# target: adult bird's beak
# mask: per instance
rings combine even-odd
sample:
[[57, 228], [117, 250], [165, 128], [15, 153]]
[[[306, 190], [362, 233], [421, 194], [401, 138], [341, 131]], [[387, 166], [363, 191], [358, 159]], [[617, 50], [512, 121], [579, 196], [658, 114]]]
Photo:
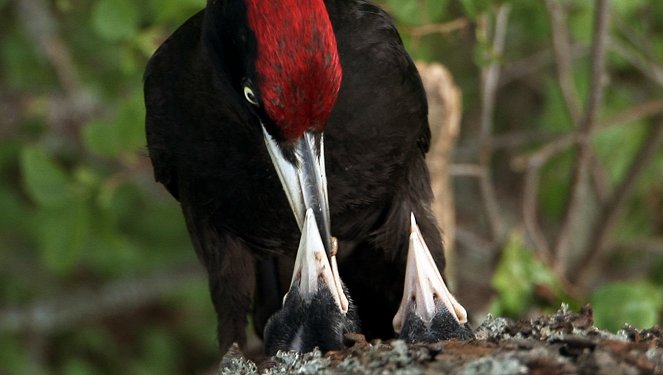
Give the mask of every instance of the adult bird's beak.
[[300, 229], [303, 231], [304, 221], [307, 210], [312, 210], [328, 258], [332, 255], [331, 232], [324, 153], [324, 139], [322, 134], [317, 138], [312, 132], [306, 132], [294, 143], [294, 162], [286, 158], [276, 141], [266, 130], [263, 125], [263, 134], [267, 148]]

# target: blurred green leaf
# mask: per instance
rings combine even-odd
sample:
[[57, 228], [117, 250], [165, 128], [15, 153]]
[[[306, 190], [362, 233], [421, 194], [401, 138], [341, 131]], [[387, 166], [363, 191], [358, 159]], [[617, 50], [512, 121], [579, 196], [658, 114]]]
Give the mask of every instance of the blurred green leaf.
[[19, 158], [20, 153], [23, 147], [21, 143], [16, 140], [2, 140], [0, 143], [0, 173], [9, 173], [11, 169], [15, 167]]
[[18, 193], [1, 183], [0, 188], [0, 212], [3, 212], [0, 216], [0, 230], [11, 230], [15, 234], [25, 234], [25, 225], [23, 225], [27, 219], [27, 211]]
[[643, 122], [623, 126], [604, 129], [596, 136], [592, 140], [595, 147], [603, 163], [610, 166], [608, 169], [610, 180], [614, 183], [621, 181], [632, 161], [633, 157], [639, 148], [643, 140], [647, 128]]
[[132, 97], [132, 99], [127, 101], [122, 105], [116, 122], [118, 137], [123, 145], [125, 150], [132, 153], [145, 146], [146, 144], [144, 121], [145, 121], [145, 111], [141, 94]]
[[144, 58], [149, 58], [156, 50], [159, 46], [160, 38], [164, 32], [161, 28], [157, 27], [152, 27], [144, 29], [138, 34], [134, 40], [135, 46], [142, 54]]
[[547, 215], [554, 218], [560, 218], [563, 216], [565, 205], [569, 190], [569, 185], [574, 157], [574, 152], [567, 151], [554, 158], [543, 168], [543, 172], [541, 176], [540, 193], [539, 195], [542, 211]]
[[89, 207], [85, 201], [75, 200], [70, 200], [65, 207], [46, 208], [39, 211], [35, 218], [42, 259], [46, 268], [58, 274], [65, 274], [71, 271], [77, 265], [85, 238], [88, 234], [91, 217]]
[[592, 36], [593, 8], [594, 2], [584, 1], [573, 2], [572, 6], [567, 7], [568, 10], [566, 20], [568, 25], [571, 37], [577, 42], [582, 43], [590, 43]]
[[386, 0], [386, 5], [394, 17], [403, 24], [414, 26], [441, 20], [443, 18], [447, 4], [447, 0], [425, 1], [415, 0], [404, 2], [401, 0]]
[[45, 151], [34, 146], [26, 146], [21, 153], [21, 169], [23, 178], [23, 182], [32, 199], [39, 204], [45, 206], [60, 206], [66, 203], [68, 199], [72, 197], [70, 180], [61, 167], [51, 160]]
[[37, 367], [31, 359], [27, 351], [21, 345], [20, 341], [8, 334], [4, 334], [0, 336], [0, 369], [3, 373], [12, 374], [26, 374], [45, 375], [44, 372], [38, 370]]
[[473, 20], [475, 20], [481, 15], [487, 12], [490, 8], [495, 2], [494, 0], [459, 0], [467, 16]]
[[591, 300], [594, 311], [595, 323], [597, 327], [615, 332], [626, 324], [632, 325], [639, 329], [648, 328], [656, 323], [658, 315], [663, 307], [663, 292], [661, 288], [644, 281], [624, 282], [613, 283], [602, 286], [592, 293]]
[[87, 124], [83, 129], [83, 137], [86, 147], [92, 152], [101, 156], [116, 157], [126, 153], [132, 154], [146, 145], [145, 132], [143, 123], [144, 121], [145, 111], [141, 99], [134, 97], [133, 100], [125, 101], [121, 106], [117, 116], [113, 121], [98, 120], [94, 120]]
[[97, 375], [98, 373], [91, 364], [87, 361], [81, 358], [72, 358], [66, 363], [62, 371], [62, 375]]
[[109, 41], [118, 41], [132, 37], [137, 31], [140, 18], [137, 7], [133, 1], [129, 0], [99, 0], [96, 4], [92, 16], [92, 20], [94, 28], [98, 35]]
[[492, 280], [492, 284], [499, 296], [496, 304], [492, 306], [492, 314], [501, 315], [518, 316], [531, 304], [535, 288], [539, 286], [548, 286], [559, 298], [561, 294], [558, 280], [554, 274], [544, 263], [537, 259], [532, 251], [524, 246], [522, 236], [519, 231], [513, 231], [497, 266]]
[[20, 89], [33, 89], [53, 82], [54, 76], [43, 60], [38, 58], [34, 45], [27, 40], [17, 27], [13, 31], [10, 27], [10, 32], [2, 36], [0, 47], [1, 60], [0, 69], [3, 79], [3, 86], [7, 85], [9, 88]]
[[172, 337], [172, 333], [161, 329], [152, 329], [146, 336], [143, 343], [143, 354], [145, 357], [145, 363], [152, 364], [151, 370], [161, 374], [176, 373], [176, 369], [175, 365], [179, 357], [180, 351], [176, 344], [178, 342]]
[[89, 151], [90, 151], [101, 156], [113, 157], [119, 154], [123, 147], [118, 138], [116, 130], [111, 123], [101, 120], [93, 120], [84, 127], [82, 131], [85, 144]]
[[643, 10], [644, 6], [650, 4], [649, 0], [630, 0], [628, 1], [616, 1], [611, 4], [613, 14], [621, 18], [626, 18], [634, 16], [637, 16], [637, 13]]
[[205, 0], [150, 0], [150, 8], [154, 15], [157, 22], [160, 23], [171, 23], [179, 24], [183, 22], [196, 11], [204, 8], [206, 4]]

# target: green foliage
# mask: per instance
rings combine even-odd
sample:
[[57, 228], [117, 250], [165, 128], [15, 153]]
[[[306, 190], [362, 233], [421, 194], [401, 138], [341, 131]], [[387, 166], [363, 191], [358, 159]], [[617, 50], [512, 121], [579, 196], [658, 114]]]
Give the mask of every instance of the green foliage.
[[488, 14], [491, 10], [499, 1], [493, 0], [461, 0], [460, 2], [462, 5], [466, 15], [474, 20], [483, 15]]
[[[68, 297], [81, 290], [92, 291], [111, 283], [196, 263], [179, 206], [154, 180], [145, 148], [142, 76], [145, 63], [161, 42], [185, 20], [205, 6], [206, 0], [148, 0], [140, 3], [127, 0], [57, 0], [48, 3], [64, 46], [56, 46], [57, 56], [69, 56], [75, 77], [73, 87], [64, 86], [62, 75], [7, 0], [0, 0], [0, 123], [0, 301], [0, 311]], [[150, 374], [201, 373], [217, 360], [214, 328], [216, 324], [206, 283], [202, 281], [184, 286], [148, 306], [103, 317], [39, 336], [39, 346], [33, 343], [36, 333], [0, 331], [0, 372], [14, 374]], [[461, 144], [473, 145], [480, 106], [481, 67], [498, 62], [505, 77], [514, 64], [551, 49], [551, 28], [544, 2], [525, 0], [378, 0], [394, 17], [412, 57], [447, 64], [463, 93], [464, 119]], [[515, 82], [500, 86], [495, 115], [495, 134], [542, 132], [553, 136], [569, 132], [572, 128], [551, 60]], [[490, 310], [497, 315], [519, 316], [534, 308], [555, 309], [567, 299], [556, 276], [515, 229], [506, 245], [491, 281], [497, 295]], [[614, 330], [626, 322], [643, 328], [656, 322], [663, 309], [663, 257], [650, 254], [640, 277], [629, 283], [610, 282], [591, 294], [598, 326]], [[659, 152], [628, 201], [612, 237], [620, 241], [662, 235], [663, 150]], [[612, 2], [613, 36], [631, 46], [646, 45], [645, 60], [660, 65], [663, 57], [663, 2], [633, 0]], [[629, 60], [610, 51], [607, 80], [610, 84], [599, 119], [600, 124], [661, 93]], [[597, 133], [591, 140], [612, 184], [620, 181], [646, 134], [647, 121], [642, 119]], [[566, 151], [553, 158], [541, 171], [540, 201], [542, 224], [555, 230], [565, 206], [574, 152]], [[585, 46], [591, 39], [592, 2], [563, 2], [570, 11], [566, 19], [573, 43]], [[503, 167], [513, 155], [537, 150], [539, 143], [494, 155], [494, 175], [501, 195], [517, 202], [521, 190], [502, 178], [514, 172]], [[498, 57], [491, 48], [490, 37], [477, 32], [482, 25], [493, 28], [496, 9], [504, 3], [511, 7], [505, 52]], [[572, 69], [581, 106], [587, 101], [590, 62], [586, 51], [574, 59]], [[470, 25], [452, 33], [413, 36], [408, 32], [417, 26], [450, 22], [460, 18], [469, 19]], [[458, 201], [458, 206], [478, 204]]]
[[106, 157], [118, 157], [135, 155], [138, 150], [146, 144], [144, 129], [135, 126], [136, 120], [144, 118], [145, 113], [141, 97], [133, 96], [126, 102], [119, 104], [118, 114], [116, 118], [110, 121], [102, 119], [93, 120], [83, 128], [83, 138], [86, 146], [90, 152]]
[[600, 287], [592, 293], [591, 302], [594, 308], [595, 326], [615, 332], [627, 323], [639, 329], [648, 328], [657, 323], [659, 314], [663, 309], [663, 291], [660, 287], [647, 282], [629, 282], [611, 283]]
[[[141, 79], [146, 61], [165, 37], [189, 16], [204, 6], [205, 0], [169, 0], [138, 3], [122, 0], [97, 0], [92, 2], [54, 1], [60, 34], [71, 55], [81, 90], [72, 101], [73, 107], [61, 107], [67, 99], [47, 55], [30, 38], [18, 19], [2, 14], [6, 25], [0, 35], [0, 71], [2, 114], [19, 115], [0, 130], [0, 262], [0, 310], [10, 307], [24, 308], [58, 298], [66, 300], [82, 290], [90, 290], [120, 280], [197, 264], [178, 204], [154, 183], [145, 149], [144, 110]], [[83, 321], [71, 332], [48, 333], [43, 335], [44, 363], [35, 363], [30, 340], [21, 332], [11, 336], [0, 330], [0, 372], [21, 374], [184, 373], [201, 373], [216, 357], [214, 334], [215, 321], [206, 285], [201, 277], [201, 285], [186, 285], [181, 293], [200, 303], [165, 298], [152, 304], [151, 309], [174, 312], [167, 319], [151, 312], [127, 312], [134, 327], [101, 319], [97, 322]], [[177, 344], [180, 336], [193, 343], [199, 363], [191, 362], [180, 354], [190, 349]], [[0, 1], [0, 10], [5, 7], [6, 1]]]
[[132, 38], [138, 29], [140, 17], [139, 11], [134, 2], [127, 0], [99, 0], [95, 5], [92, 14], [92, 20], [94, 28], [98, 35], [107, 40], [113, 42]]
[[519, 231], [514, 231], [504, 249], [492, 279], [492, 285], [498, 293], [498, 297], [493, 302], [491, 306], [491, 313], [500, 316], [510, 316], [517, 317], [534, 304], [536, 297], [535, 292], [537, 288], [546, 288], [555, 296], [556, 302], [551, 306], [558, 306], [558, 302], [564, 301], [563, 294], [558, 279], [548, 266], [538, 259], [531, 249], [524, 246], [522, 235]]
[[414, 26], [441, 20], [448, 5], [448, 0], [428, 1], [419, 1], [421, 0], [404, 2], [401, 0], [385, 0], [384, 5], [398, 21], [405, 25]]
[[63, 206], [73, 195], [72, 187], [70, 182], [62, 169], [51, 160], [44, 150], [34, 147], [27, 147], [22, 151], [21, 158], [21, 168], [23, 172], [24, 182], [26, 190], [38, 205], [49, 207]]

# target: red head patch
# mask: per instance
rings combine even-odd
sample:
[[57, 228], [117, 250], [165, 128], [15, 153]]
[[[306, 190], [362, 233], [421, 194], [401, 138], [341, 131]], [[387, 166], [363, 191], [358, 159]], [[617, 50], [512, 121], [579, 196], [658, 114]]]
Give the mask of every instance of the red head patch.
[[257, 42], [257, 55], [255, 64], [258, 77], [256, 84], [259, 90], [264, 110], [280, 130], [285, 140], [296, 140], [308, 129], [323, 130], [337, 97], [341, 82], [342, 73], [339, 61], [335, 35], [323, 0], [246, 0], [249, 27], [254, 31]]

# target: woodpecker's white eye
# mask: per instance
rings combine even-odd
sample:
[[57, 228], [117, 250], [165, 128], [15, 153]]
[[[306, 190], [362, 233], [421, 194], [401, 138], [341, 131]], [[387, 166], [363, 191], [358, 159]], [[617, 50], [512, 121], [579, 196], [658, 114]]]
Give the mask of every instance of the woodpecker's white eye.
[[256, 97], [252, 89], [248, 86], [244, 86], [243, 91], [244, 91], [244, 95], [247, 101], [252, 104], [256, 106], [258, 105], [258, 102]]

